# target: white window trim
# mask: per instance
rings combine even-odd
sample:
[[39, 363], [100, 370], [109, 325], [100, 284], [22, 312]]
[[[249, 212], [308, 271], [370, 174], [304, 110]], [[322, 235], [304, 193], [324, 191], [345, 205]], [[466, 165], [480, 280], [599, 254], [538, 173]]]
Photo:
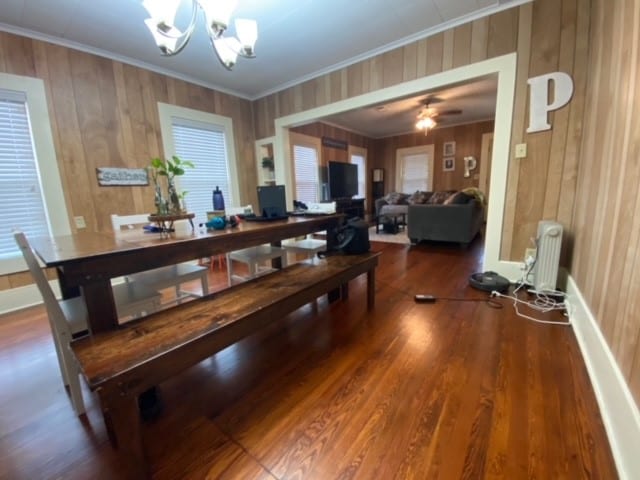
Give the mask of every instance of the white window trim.
[[349, 161], [350, 163], [353, 155], [360, 156], [364, 158], [364, 198], [369, 198], [369, 188], [368, 181], [369, 177], [368, 172], [368, 151], [366, 148], [357, 146], [349, 145], [348, 148], [348, 153]]
[[[158, 102], [158, 107], [163, 148], [166, 157], [170, 157], [176, 154], [173, 136], [172, 125], [172, 117], [177, 117], [199, 122], [217, 125], [224, 130], [225, 146], [228, 157], [229, 179], [229, 186], [233, 201], [241, 205], [242, 201], [240, 194], [237, 167], [237, 160], [235, 150], [235, 143], [232, 118], [228, 117], [188, 108]], [[177, 180], [179, 187], [179, 177]]]
[[[17, 91], [24, 92], [27, 98], [27, 109], [32, 132], [34, 152], [40, 175], [42, 192], [52, 235], [70, 235], [71, 228], [53, 139], [43, 79], [0, 73], [0, 88]], [[0, 275], [4, 275], [27, 270], [27, 266], [21, 254], [17, 251], [15, 256], [0, 261]]]
[[434, 171], [434, 154], [435, 150], [433, 144], [432, 144], [413, 147], [401, 148], [396, 150], [396, 191], [398, 192], [411, 194], [415, 192], [402, 192], [402, 164], [401, 160], [403, 156], [419, 154], [423, 153], [427, 155], [428, 161], [428, 168], [427, 191], [433, 191]]

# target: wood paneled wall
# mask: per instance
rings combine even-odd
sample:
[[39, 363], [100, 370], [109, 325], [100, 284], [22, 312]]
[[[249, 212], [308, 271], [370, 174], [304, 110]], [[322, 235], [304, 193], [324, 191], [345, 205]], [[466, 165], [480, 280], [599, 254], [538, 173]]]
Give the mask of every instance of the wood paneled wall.
[[95, 167], [146, 167], [152, 157], [164, 156], [156, 102], [163, 102], [231, 117], [234, 125], [236, 153], [239, 163], [241, 197], [243, 202], [252, 201], [256, 183], [252, 107], [249, 101], [108, 59], [40, 41], [0, 32], [0, 71], [12, 74], [41, 78], [45, 85], [55, 147], [70, 217], [84, 215], [88, 230], [109, 230], [111, 213], [127, 214], [151, 211], [154, 207], [153, 187], [100, 187], [97, 182]]
[[[494, 125], [494, 121], [486, 121], [473, 124], [439, 128], [432, 131], [426, 136], [419, 132], [375, 140], [372, 157], [373, 161], [371, 168], [385, 168], [385, 193], [395, 191], [396, 173], [395, 169], [396, 149], [434, 144], [434, 190], [457, 190], [473, 186], [478, 186], [478, 179], [473, 177], [479, 175], [482, 134], [492, 132]], [[444, 142], [456, 141], [454, 171], [443, 171], [443, 150]], [[469, 155], [475, 156], [477, 160], [477, 166], [468, 179], [464, 177], [464, 163], [463, 158]]]
[[[579, 141], [581, 133], [584, 104], [585, 68], [587, 60], [590, 0], [537, 0], [530, 3], [479, 19], [316, 78], [257, 100], [254, 110], [257, 139], [274, 135], [274, 119], [393, 85], [508, 53], [518, 52], [518, 65], [511, 141], [512, 145], [503, 230], [502, 258], [519, 260], [536, 231], [538, 220], [556, 218], [569, 228], [576, 186]], [[576, 87], [571, 104], [549, 116], [553, 126], [551, 131], [529, 135], [525, 133], [527, 110], [527, 81], [528, 77], [563, 70], [574, 78]], [[528, 159], [515, 161], [513, 154], [515, 143], [528, 143]]]
[[[95, 167], [119, 167], [138, 168], [147, 166], [151, 158], [164, 155], [158, 116], [157, 101], [228, 116], [233, 119], [241, 198], [243, 203], [255, 203], [255, 186], [257, 182], [255, 162], [252, 105], [249, 101], [101, 57], [0, 31], [0, 72], [39, 78], [44, 80], [55, 148], [71, 225], [74, 230], [73, 216], [84, 216], [88, 230], [98, 231], [111, 229], [110, 217], [112, 213], [129, 214], [153, 211], [154, 205], [153, 187], [99, 187]], [[0, 277], [0, 289], [13, 288], [33, 283], [27, 271]]]
[[574, 244], [570, 270], [596, 319], [638, 404], [640, 404], [640, 118], [640, 0], [593, 0], [588, 77], [584, 134], [580, 144], [580, 163], [575, 210], [570, 230]]

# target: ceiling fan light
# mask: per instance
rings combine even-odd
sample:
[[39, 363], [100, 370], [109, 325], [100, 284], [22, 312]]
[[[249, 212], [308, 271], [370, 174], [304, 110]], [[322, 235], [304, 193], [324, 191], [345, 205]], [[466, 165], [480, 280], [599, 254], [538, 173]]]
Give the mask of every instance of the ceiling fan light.
[[236, 19], [235, 24], [236, 32], [241, 48], [239, 53], [246, 57], [254, 57], [254, 47], [258, 37], [257, 21], [249, 19]]
[[436, 126], [436, 122], [431, 117], [427, 116], [428, 117], [421, 117], [416, 124], [416, 128], [418, 129], [422, 129], [427, 130], [434, 128]]

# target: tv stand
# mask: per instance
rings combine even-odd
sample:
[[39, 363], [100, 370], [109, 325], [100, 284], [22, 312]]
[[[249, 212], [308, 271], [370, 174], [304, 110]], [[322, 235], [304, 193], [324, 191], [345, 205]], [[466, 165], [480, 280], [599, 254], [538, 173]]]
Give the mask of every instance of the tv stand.
[[364, 220], [365, 216], [365, 198], [339, 198], [331, 200], [336, 202], [336, 213], [340, 213], [345, 214], [346, 218], [358, 217]]

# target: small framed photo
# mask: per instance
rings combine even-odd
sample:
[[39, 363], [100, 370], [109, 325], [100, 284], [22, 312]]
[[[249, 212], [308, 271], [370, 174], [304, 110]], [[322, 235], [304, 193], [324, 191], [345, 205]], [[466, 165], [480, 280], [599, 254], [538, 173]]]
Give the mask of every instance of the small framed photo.
[[446, 157], [455, 155], [455, 148], [456, 144], [455, 140], [450, 142], [444, 142], [443, 149], [443, 156]]
[[443, 171], [454, 171], [455, 169], [455, 158], [453, 157], [445, 157], [443, 160]]

